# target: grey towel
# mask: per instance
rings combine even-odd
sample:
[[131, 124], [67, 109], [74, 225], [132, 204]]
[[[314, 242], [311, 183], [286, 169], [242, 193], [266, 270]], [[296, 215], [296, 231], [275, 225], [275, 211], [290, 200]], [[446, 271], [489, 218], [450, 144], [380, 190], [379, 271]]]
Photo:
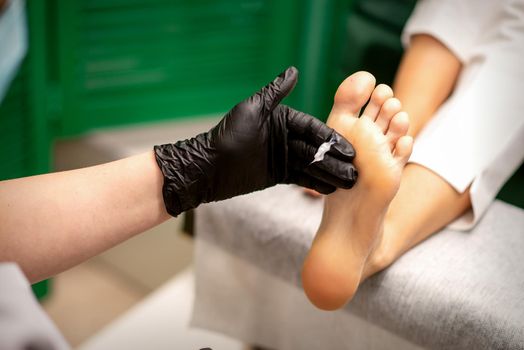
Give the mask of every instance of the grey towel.
[[[352, 314], [411, 342], [425, 347], [445, 349], [524, 349], [524, 211], [496, 200], [472, 232], [443, 231], [433, 236], [401, 257], [394, 265], [365, 282], [346, 310]], [[197, 210], [196, 232], [198, 237], [300, 288], [300, 272], [303, 261], [320, 221], [322, 201], [305, 197], [301, 190], [288, 186], [278, 186], [271, 189], [222, 202], [204, 205]]]

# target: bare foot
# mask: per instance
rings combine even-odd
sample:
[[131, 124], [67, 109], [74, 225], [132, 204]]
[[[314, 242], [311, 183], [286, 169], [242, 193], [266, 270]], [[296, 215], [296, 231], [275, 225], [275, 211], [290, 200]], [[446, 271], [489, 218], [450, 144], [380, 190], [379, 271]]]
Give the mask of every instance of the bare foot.
[[[352, 143], [356, 151], [355, 165], [359, 172], [359, 176], [356, 185], [350, 190], [339, 189], [325, 198], [323, 218], [312, 246], [303, 266], [302, 279], [304, 289], [311, 302], [319, 308], [329, 310], [341, 308], [352, 298], [358, 287], [367, 259], [382, 237], [384, 216], [389, 205], [399, 188], [402, 171], [411, 153], [413, 139], [406, 135], [409, 124], [407, 113], [401, 111], [401, 104], [393, 95], [392, 89], [385, 85], [380, 85], [375, 88], [375, 78], [367, 72], [357, 72], [346, 79], [338, 88], [327, 124], [335, 129]], [[359, 119], [358, 114], [369, 98], [370, 102]]]

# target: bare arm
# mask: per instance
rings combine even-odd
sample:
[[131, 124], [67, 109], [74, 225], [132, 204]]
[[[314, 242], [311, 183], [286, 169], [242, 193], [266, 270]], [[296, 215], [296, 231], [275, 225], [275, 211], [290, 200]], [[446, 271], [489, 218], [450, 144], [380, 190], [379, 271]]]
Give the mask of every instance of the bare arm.
[[153, 150], [146, 153], [105, 164], [82, 169], [11, 180], [0, 182], [0, 261], [15, 261], [20, 265], [30, 281], [35, 282], [65, 270], [106, 250], [131, 237], [168, 219], [161, 192], [163, 178], [154, 158]]

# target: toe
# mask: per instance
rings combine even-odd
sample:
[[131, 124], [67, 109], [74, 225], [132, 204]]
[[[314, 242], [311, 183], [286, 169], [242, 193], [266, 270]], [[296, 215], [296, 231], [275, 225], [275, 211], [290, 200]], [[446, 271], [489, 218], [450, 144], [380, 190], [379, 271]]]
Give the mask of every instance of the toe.
[[388, 129], [390, 122], [395, 115], [401, 110], [401, 102], [396, 98], [388, 98], [384, 103], [381, 108], [379, 113], [375, 121], [376, 124], [382, 131], [385, 134]]
[[375, 121], [380, 111], [382, 106], [388, 99], [393, 97], [393, 93], [392, 89], [388, 86], [384, 84], [379, 84], [374, 90], [371, 97], [369, 102], [362, 114], [362, 118], [369, 118], [373, 121]]
[[334, 103], [332, 113], [342, 113], [346, 114], [349, 113], [353, 116], [357, 116], [360, 110], [368, 100], [375, 86], [376, 81], [373, 75], [367, 72], [361, 71], [353, 74], [344, 80], [337, 90], [334, 99]]
[[399, 138], [403, 136], [407, 133], [409, 126], [409, 118], [406, 112], [402, 111], [397, 113], [391, 119], [387, 131], [386, 136], [389, 142], [391, 149], [394, 148]]
[[413, 138], [410, 136], [401, 136], [396, 143], [394, 153], [395, 159], [403, 165], [405, 165], [407, 162], [411, 154], [413, 146]]

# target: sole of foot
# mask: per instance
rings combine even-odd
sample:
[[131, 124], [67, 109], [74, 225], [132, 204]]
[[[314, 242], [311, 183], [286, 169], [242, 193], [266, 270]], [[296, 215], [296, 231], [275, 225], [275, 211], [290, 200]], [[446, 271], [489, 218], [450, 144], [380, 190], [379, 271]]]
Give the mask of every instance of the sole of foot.
[[[401, 102], [393, 96], [393, 91], [387, 86], [382, 84], [375, 87], [375, 78], [367, 72], [357, 72], [346, 79], [338, 88], [327, 124], [336, 130], [352, 143], [356, 151], [354, 163], [358, 171], [358, 181], [351, 190], [338, 189], [333, 193], [325, 197], [324, 209], [321, 223], [303, 267], [302, 274], [303, 287], [309, 300], [320, 309], [333, 310], [343, 307], [354, 295], [358, 287], [368, 257], [381, 239], [385, 214], [399, 187], [402, 171], [411, 153], [413, 140], [406, 135], [409, 125], [408, 115], [401, 110]], [[369, 100], [367, 106], [360, 117], [359, 112]]]

